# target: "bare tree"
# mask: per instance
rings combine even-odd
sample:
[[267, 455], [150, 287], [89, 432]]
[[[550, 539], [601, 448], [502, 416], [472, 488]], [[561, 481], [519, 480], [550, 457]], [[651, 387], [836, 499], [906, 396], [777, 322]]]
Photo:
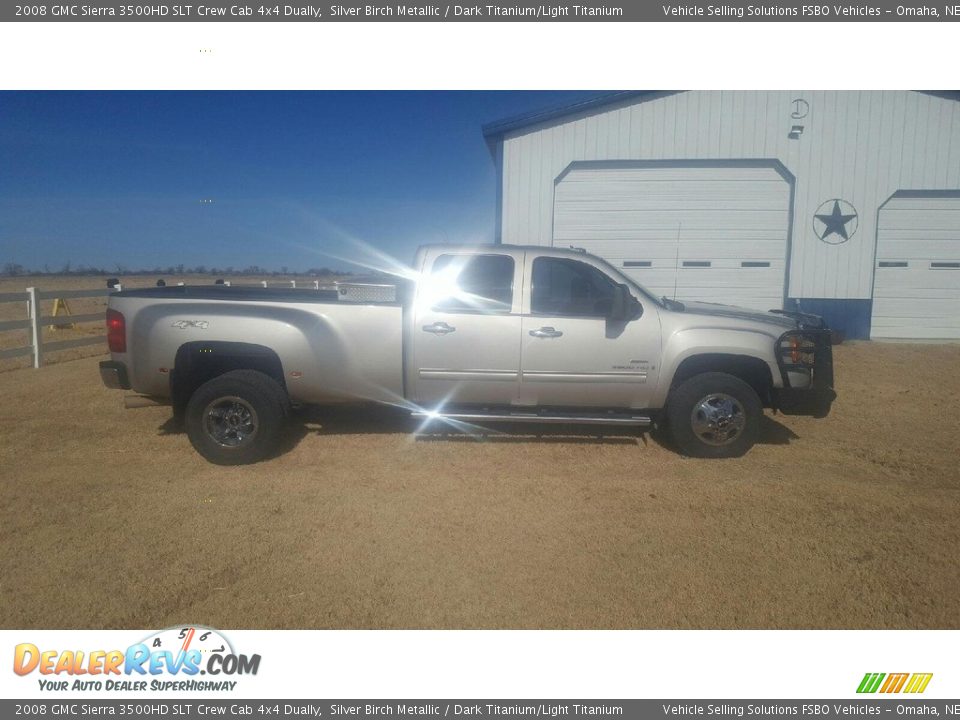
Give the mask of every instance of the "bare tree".
[[25, 270], [21, 264], [9, 262], [4, 265], [4, 274], [8, 276], [15, 277], [24, 274]]

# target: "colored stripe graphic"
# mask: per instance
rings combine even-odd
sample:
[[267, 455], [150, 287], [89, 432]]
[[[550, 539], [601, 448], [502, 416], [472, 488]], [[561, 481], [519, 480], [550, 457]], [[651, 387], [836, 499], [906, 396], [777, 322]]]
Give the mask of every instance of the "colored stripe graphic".
[[891, 673], [888, 676], [886, 681], [880, 689], [880, 693], [899, 693], [909, 677], [909, 673]]
[[931, 673], [914, 673], [904, 691], [906, 693], [923, 693], [932, 678], [933, 674]]
[[856, 691], [858, 693], [875, 693], [885, 675], [884, 673], [871, 673], [867, 672]]
[[933, 673], [892, 673], [888, 675], [881, 673], [871, 673], [867, 672], [855, 692], [865, 694], [878, 692], [890, 694], [901, 693], [923, 693], [933, 677]]

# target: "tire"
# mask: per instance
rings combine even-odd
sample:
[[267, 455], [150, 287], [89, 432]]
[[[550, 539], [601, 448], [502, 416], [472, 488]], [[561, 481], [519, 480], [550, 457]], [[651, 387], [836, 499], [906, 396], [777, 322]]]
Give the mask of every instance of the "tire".
[[697, 375], [685, 381], [670, 393], [666, 414], [671, 437], [682, 455], [700, 458], [729, 458], [743, 456], [758, 440], [763, 409], [761, 401], [752, 387], [737, 377], [725, 373], [711, 372]]
[[285, 391], [275, 380], [260, 372], [249, 370], [238, 370], [223, 374], [201, 385], [193, 394], [187, 404], [185, 415], [186, 430], [191, 443], [198, 453], [210, 462], [219, 465], [238, 465], [254, 463], [266, 458], [276, 449], [284, 423], [288, 404]]

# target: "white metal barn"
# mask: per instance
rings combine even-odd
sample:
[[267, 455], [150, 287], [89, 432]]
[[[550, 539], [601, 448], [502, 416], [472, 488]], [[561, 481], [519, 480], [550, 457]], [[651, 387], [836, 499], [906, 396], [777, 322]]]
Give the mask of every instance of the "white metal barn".
[[603, 256], [658, 294], [761, 308], [795, 308], [824, 315], [832, 327], [858, 338], [960, 338], [960, 94], [901, 91], [693, 91], [616, 93], [566, 108], [492, 123], [483, 128], [498, 169], [498, 240], [505, 243], [575, 246]]

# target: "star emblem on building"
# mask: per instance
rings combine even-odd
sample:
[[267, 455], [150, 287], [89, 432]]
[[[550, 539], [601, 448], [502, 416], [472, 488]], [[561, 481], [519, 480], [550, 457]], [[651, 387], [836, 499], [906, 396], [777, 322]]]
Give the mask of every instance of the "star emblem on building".
[[821, 204], [814, 215], [814, 229], [819, 239], [830, 244], [840, 244], [849, 240], [856, 232], [858, 225], [858, 213], [850, 203], [840, 199], [832, 199]]

